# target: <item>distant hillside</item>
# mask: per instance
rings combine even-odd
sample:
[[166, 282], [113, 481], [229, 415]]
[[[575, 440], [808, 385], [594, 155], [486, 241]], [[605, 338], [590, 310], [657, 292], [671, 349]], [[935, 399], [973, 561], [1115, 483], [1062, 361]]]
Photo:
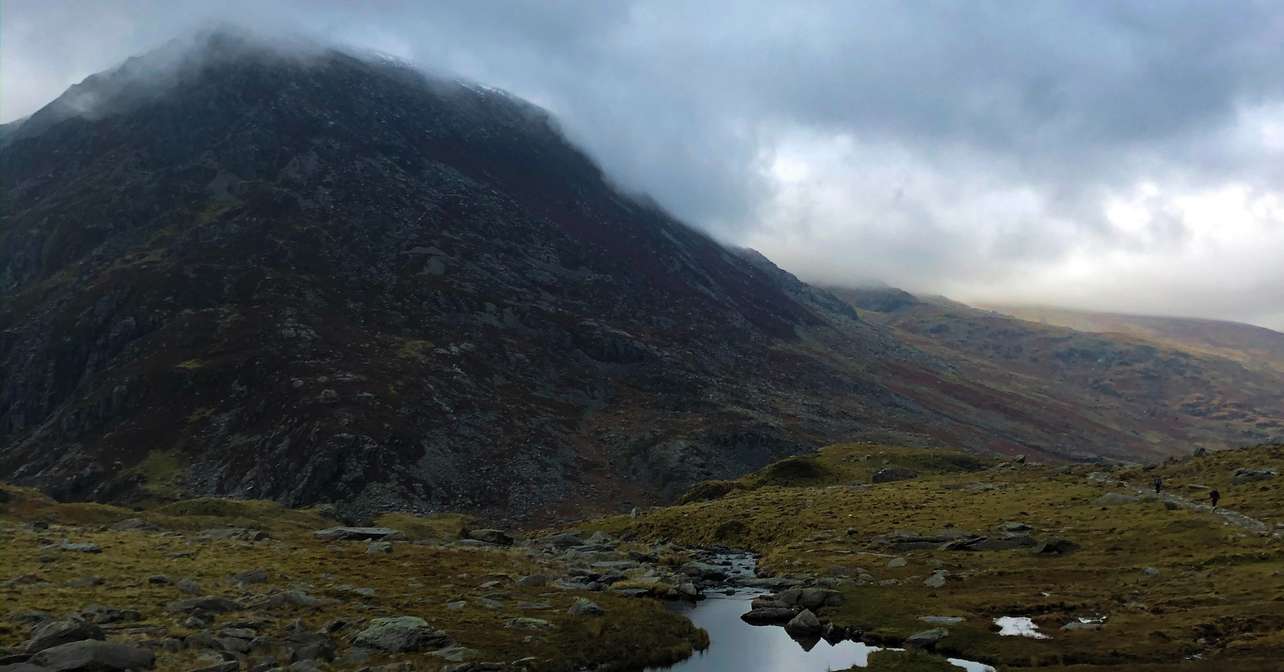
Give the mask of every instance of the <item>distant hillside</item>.
[[1035, 306], [985, 305], [989, 309], [1029, 321], [1065, 327], [1086, 332], [1123, 334], [1186, 350], [1205, 353], [1233, 359], [1251, 367], [1268, 366], [1284, 372], [1284, 334], [1270, 329], [1242, 323], [1206, 319], [1135, 315]]
[[[992, 401], [1022, 399], [1045, 410], [1034, 413], [1042, 417], [1057, 408], [1068, 414], [1068, 423], [1075, 428], [1098, 426], [1115, 429], [1164, 453], [1182, 453], [1197, 445], [1212, 448], [1284, 439], [1284, 370], [1260, 364], [1250, 366], [1248, 353], [1234, 350], [1232, 357], [1170, 341], [1159, 342], [1130, 334], [1087, 332], [1024, 320], [935, 297], [915, 297], [895, 289], [857, 290], [834, 289], [835, 293], [856, 308], [862, 320], [889, 329], [894, 337], [949, 364], [957, 373], [960, 385], [990, 390]], [[1134, 446], [1128, 450], [1139, 456], [1143, 453]], [[905, 392], [921, 397], [921, 390]]]

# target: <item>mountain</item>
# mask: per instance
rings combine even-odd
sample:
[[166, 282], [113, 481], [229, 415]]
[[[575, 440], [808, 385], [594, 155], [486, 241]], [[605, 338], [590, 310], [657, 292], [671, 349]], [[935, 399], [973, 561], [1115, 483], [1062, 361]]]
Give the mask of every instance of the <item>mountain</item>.
[[39, 487], [56, 497], [148, 505], [202, 494], [262, 498], [293, 506], [331, 502], [352, 519], [387, 510], [465, 510], [519, 518], [617, 510], [671, 499], [697, 481], [735, 477], [781, 458], [841, 440], [866, 439], [1058, 460], [1155, 460], [1203, 445], [1216, 449], [1260, 439], [1282, 415], [1279, 380], [1230, 362], [1071, 333], [1046, 339], [1049, 360], [977, 351], [1009, 345], [1009, 333], [973, 330], [985, 321], [973, 312], [926, 314], [923, 301], [900, 292], [873, 309], [845, 295], [807, 285], [754, 251], [728, 248], [615, 186], [594, 162], [568, 142], [548, 113], [501, 91], [429, 75], [397, 62], [309, 45], [277, 46], [222, 28], [179, 41], [89, 78], [0, 136], [0, 479]]
[[1284, 333], [1253, 325], [1217, 320], [1109, 313], [1036, 306], [987, 305], [988, 309], [1025, 320], [1064, 327], [1087, 332], [1120, 334], [1175, 348], [1232, 359], [1251, 367], [1267, 366], [1284, 372]]
[[[1229, 445], [1247, 445], [1284, 439], [1284, 371], [1272, 367], [1269, 359], [1244, 350], [1230, 357], [1174, 339], [1150, 340], [1131, 334], [1086, 332], [1024, 320], [936, 297], [919, 298], [896, 289], [833, 290], [859, 310], [862, 318], [891, 329], [901, 340], [952, 364], [972, 383], [1055, 404], [1074, 416], [1073, 425], [1110, 427], [1121, 431], [1138, 456], [1147, 452], [1141, 445], [1150, 444], [1155, 451], [1177, 454], [1199, 447], [1215, 449]], [[1243, 325], [1229, 325], [1232, 332]]]

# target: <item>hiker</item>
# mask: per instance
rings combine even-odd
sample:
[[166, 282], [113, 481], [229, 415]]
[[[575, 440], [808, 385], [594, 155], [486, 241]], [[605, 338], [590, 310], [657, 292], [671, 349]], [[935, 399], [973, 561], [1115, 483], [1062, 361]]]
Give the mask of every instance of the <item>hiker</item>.
[[1154, 490], [1157, 495], [1161, 493], [1162, 485], [1163, 485], [1162, 478], [1158, 477], [1154, 477], [1153, 484]]
[[1217, 508], [1220, 497], [1219, 491], [1214, 489], [1210, 491], [1209, 495], [1213, 509]]

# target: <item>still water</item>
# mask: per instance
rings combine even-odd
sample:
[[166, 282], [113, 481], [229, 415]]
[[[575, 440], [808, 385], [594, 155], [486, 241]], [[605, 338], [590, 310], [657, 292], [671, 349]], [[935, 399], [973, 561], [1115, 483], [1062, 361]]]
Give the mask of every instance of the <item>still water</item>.
[[[749, 599], [751, 595], [741, 594], [734, 596], [707, 599], [684, 612], [692, 622], [709, 633], [711, 645], [705, 652], [699, 653], [667, 670], [671, 672], [821, 672], [868, 666], [869, 655], [881, 649], [860, 642], [846, 641], [833, 645], [821, 640], [808, 651], [778, 626], [750, 626], [739, 618], [750, 608]], [[952, 658], [951, 664], [971, 672], [994, 672], [992, 667]]]

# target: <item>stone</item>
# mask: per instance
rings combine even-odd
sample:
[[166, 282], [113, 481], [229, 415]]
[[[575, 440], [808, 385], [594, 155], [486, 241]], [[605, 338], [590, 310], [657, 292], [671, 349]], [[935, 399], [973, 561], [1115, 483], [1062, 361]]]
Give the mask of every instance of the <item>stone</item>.
[[233, 580], [241, 584], [258, 584], [265, 583], [269, 580], [269, 576], [266, 570], [262, 569], [256, 569], [232, 575]]
[[141, 615], [139, 611], [128, 609], [120, 609], [97, 604], [89, 604], [79, 612], [79, 617], [96, 624], [109, 624], [123, 622], [141, 621]]
[[911, 469], [900, 467], [883, 467], [873, 474], [871, 480], [874, 483], [884, 483], [914, 479], [919, 475]]
[[579, 617], [590, 617], [601, 616], [605, 614], [605, 610], [600, 605], [585, 598], [578, 598], [567, 611], [568, 615]]
[[249, 541], [253, 542], [260, 541], [270, 538], [270, 535], [265, 531], [251, 528], [235, 527], [228, 527], [226, 528], [212, 528], [201, 531], [197, 536], [199, 539], [208, 540], [230, 540]]
[[1157, 568], [1151, 567], [1146, 567], [1141, 570], [1142, 574], [1148, 577], [1154, 577], [1159, 576], [1160, 572]]
[[95, 625], [79, 618], [66, 618], [42, 622], [32, 629], [31, 636], [25, 647], [26, 653], [33, 654], [54, 647], [73, 642], [85, 640], [103, 640], [105, 636], [102, 630]]
[[236, 660], [222, 660], [224, 661], [213, 662], [191, 670], [190, 672], [238, 672], [240, 668], [240, 663]]
[[1077, 544], [1065, 539], [1057, 538], [1051, 538], [1040, 543], [1034, 547], [1033, 553], [1037, 555], [1062, 555], [1070, 553], [1078, 548]]
[[752, 626], [771, 626], [792, 621], [797, 613], [786, 606], [761, 606], [757, 609], [751, 609], [747, 612], [740, 615], [741, 621], [748, 623]]
[[148, 577], [147, 581], [149, 585], [173, 585], [173, 580], [167, 576], [163, 575], [153, 575]]
[[65, 541], [60, 544], [58, 548], [63, 551], [97, 554], [102, 552], [101, 548], [96, 544], [90, 543], [73, 543]]
[[192, 595], [200, 595], [204, 592], [200, 585], [191, 579], [181, 579], [175, 583], [176, 588], [181, 592]]
[[236, 601], [226, 598], [214, 596], [205, 596], [178, 600], [169, 603], [166, 607], [167, 611], [184, 613], [197, 612], [203, 612], [220, 613], [241, 610], [245, 608]]
[[386, 541], [373, 541], [367, 544], [367, 554], [371, 555], [390, 554], [393, 550], [393, 546], [392, 542]]
[[507, 620], [505, 626], [511, 629], [534, 630], [549, 630], [555, 628], [552, 623], [544, 619], [525, 617], [519, 617]]
[[571, 548], [585, 545], [584, 542], [579, 536], [569, 533], [560, 533], [551, 536], [544, 539], [545, 542], [557, 548]]
[[897, 557], [892, 559], [887, 562], [887, 568], [901, 568], [907, 566], [907, 560], [901, 557]]
[[1013, 533], [1028, 532], [1034, 529], [1030, 525], [1022, 522], [1008, 521], [1000, 525], [999, 529], [1005, 532]]
[[443, 632], [430, 627], [428, 623], [421, 618], [409, 616], [392, 617], [372, 619], [363, 630], [355, 635], [353, 639], [354, 646], [390, 652], [414, 652], [440, 648], [452, 644], [450, 638]]
[[1232, 483], [1238, 485], [1244, 484], [1252, 482], [1272, 479], [1278, 476], [1277, 471], [1266, 469], [1255, 469], [1241, 468], [1234, 471], [1232, 477]]
[[550, 581], [550, 577], [543, 575], [527, 575], [529, 576], [524, 576], [517, 580], [516, 585], [524, 587], [543, 587], [548, 585]]
[[315, 539], [326, 541], [357, 540], [384, 540], [399, 534], [395, 529], [381, 527], [333, 527], [315, 531], [313, 535]]
[[932, 573], [928, 578], [924, 580], [923, 585], [932, 588], [941, 588], [946, 584], [947, 578], [947, 571], [939, 570]]
[[33, 656], [30, 662], [51, 672], [107, 672], [144, 669], [152, 669], [155, 664], [155, 654], [150, 650], [117, 643], [111, 643], [93, 640], [86, 640], [64, 644], [44, 650]]
[[146, 531], [160, 529], [155, 525], [141, 518], [129, 518], [118, 522], [110, 526], [108, 530], [115, 531], [128, 531], [135, 530]]
[[934, 628], [913, 634], [904, 641], [904, 647], [914, 649], [925, 649], [929, 650], [935, 647], [938, 642], [948, 636], [949, 632], [946, 628]]
[[511, 546], [514, 542], [514, 538], [502, 530], [494, 529], [478, 529], [468, 531], [465, 536], [467, 538], [486, 543], [503, 546]]
[[102, 585], [104, 581], [101, 577], [93, 576], [85, 576], [67, 581], [66, 585], [71, 588], [87, 588]]
[[807, 609], [805, 609], [789, 620], [784, 627], [787, 633], [795, 638], [806, 638], [819, 636], [823, 632], [823, 627], [821, 623], [814, 613]]
[[429, 653], [429, 655], [440, 658], [445, 662], [456, 663], [464, 662], [479, 655], [476, 650], [460, 646], [449, 646]]
[[1102, 629], [1103, 624], [1099, 622], [1092, 622], [1072, 621], [1064, 625], [1059, 629], [1065, 631], [1094, 631]]

